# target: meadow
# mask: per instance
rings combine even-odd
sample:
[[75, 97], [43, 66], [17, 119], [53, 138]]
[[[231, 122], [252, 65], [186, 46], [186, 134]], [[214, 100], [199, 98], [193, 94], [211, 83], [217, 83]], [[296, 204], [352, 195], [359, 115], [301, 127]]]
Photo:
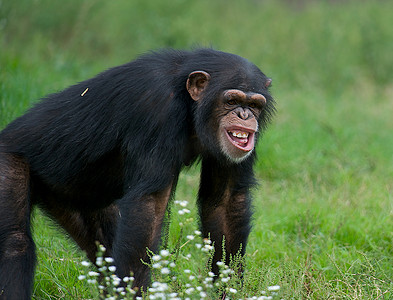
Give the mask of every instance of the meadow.
[[[270, 286], [279, 285], [278, 299], [393, 299], [393, 50], [392, 1], [310, 1], [228, 0], [170, 1], [38, 0], [0, 1], [0, 129], [45, 95], [92, 76], [105, 69], [134, 59], [138, 54], [163, 47], [186, 48], [206, 46], [247, 57], [273, 79], [272, 91], [277, 103], [277, 114], [258, 145], [258, 162], [255, 168], [260, 185], [254, 192], [254, 219], [246, 256], [246, 270], [243, 289], [230, 297], [241, 299], [260, 295]], [[34, 299], [92, 299], [91, 286], [77, 277], [87, 271], [80, 263], [87, 258], [50, 220], [37, 210], [34, 214], [34, 237], [37, 246], [38, 262], [35, 278]], [[172, 218], [164, 244], [170, 250], [182, 245], [180, 254], [183, 268], [196, 275], [204, 268], [202, 255], [186, 238], [199, 228], [195, 204], [199, 180], [198, 165], [182, 172], [175, 199], [188, 201], [189, 214], [179, 214], [180, 209], [174, 203], [171, 210]], [[181, 290], [188, 275], [178, 273], [178, 285]]]

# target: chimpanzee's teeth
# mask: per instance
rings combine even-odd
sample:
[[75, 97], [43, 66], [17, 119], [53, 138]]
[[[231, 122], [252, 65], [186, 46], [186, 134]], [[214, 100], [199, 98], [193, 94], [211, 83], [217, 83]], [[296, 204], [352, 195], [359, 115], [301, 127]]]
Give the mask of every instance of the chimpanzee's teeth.
[[232, 131], [231, 134], [236, 137], [241, 138], [248, 138], [249, 134], [245, 132], [237, 131]]

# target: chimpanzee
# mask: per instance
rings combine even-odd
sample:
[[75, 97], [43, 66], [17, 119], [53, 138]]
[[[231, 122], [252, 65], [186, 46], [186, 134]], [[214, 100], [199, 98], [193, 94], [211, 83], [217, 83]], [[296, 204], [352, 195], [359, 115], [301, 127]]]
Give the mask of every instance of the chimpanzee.
[[9, 124], [0, 134], [0, 299], [30, 299], [36, 256], [30, 226], [31, 208], [36, 205], [62, 226], [85, 252], [90, 260], [95, 261], [96, 241], [100, 242], [114, 259], [118, 276], [122, 278], [133, 272], [135, 287], [146, 287], [150, 281], [148, 267], [141, 263], [141, 258], [147, 260], [146, 248], [156, 251], [159, 245], [163, 218], [169, 201], [173, 195], [181, 169], [201, 159], [201, 178], [198, 199], [201, 228], [204, 238], [209, 236], [217, 246], [214, 254], [213, 271], [219, 273], [215, 262], [223, 257], [221, 244], [225, 235], [225, 255], [244, 254], [250, 229], [250, 188], [255, 185], [253, 166], [255, 159], [255, 143], [275, 111], [273, 99], [268, 90], [271, 82], [254, 64], [239, 56], [210, 49], [201, 48], [190, 51], [166, 49], [146, 54], [129, 63], [108, 70], [92, 78], [46, 97], [26, 113]]

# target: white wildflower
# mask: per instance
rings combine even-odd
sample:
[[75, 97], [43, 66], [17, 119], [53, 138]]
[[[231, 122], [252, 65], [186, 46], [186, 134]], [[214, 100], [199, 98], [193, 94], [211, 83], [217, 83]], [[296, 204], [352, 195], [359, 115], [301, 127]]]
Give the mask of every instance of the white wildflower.
[[107, 263], [113, 263], [114, 261], [115, 260], [111, 257], [106, 257], [105, 260]]
[[116, 267], [114, 266], [109, 266], [108, 268], [110, 272], [115, 272], [116, 271]]
[[212, 251], [214, 248], [213, 246], [207, 244], [205, 245], [204, 246], [201, 250], [201, 251], [206, 252]]
[[152, 255], [152, 260], [155, 261], [159, 261], [161, 258], [161, 256], [159, 255], [154, 255], [153, 257]]
[[160, 263], [156, 263], [152, 265], [152, 268], [157, 269], [161, 267], [161, 264]]
[[177, 200], [176, 199], [175, 204], [179, 204], [180, 206], [185, 207], [188, 205], [188, 201], [184, 200]]
[[187, 214], [191, 212], [189, 209], [183, 208], [185, 209], [182, 209], [178, 211], [179, 215], [182, 215]]
[[96, 261], [96, 265], [98, 266], [102, 266], [103, 262], [103, 258], [101, 257], [97, 257]]
[[86, 267], [90, 266], [90, 262], [84, 261], [82, 261], [81, 264], [82, 266], [86, 266]]
[[170, 255], [170, 252], [167, 250], [164, 249], [160, 251], [160, 255], [163, 257], [166, 257]]

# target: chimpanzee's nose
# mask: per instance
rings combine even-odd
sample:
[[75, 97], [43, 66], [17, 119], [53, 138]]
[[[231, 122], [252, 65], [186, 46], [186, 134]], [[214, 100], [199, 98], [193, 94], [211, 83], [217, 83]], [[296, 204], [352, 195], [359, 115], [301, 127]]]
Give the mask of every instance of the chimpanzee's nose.
[[251, 116], [251, 112], [247, 109], [242, 108], [244, 107], [239, 107], [235, 109], [235, 113], [236, 113], [238, 117], [244, 120], [246, 120], [250, 118]]

